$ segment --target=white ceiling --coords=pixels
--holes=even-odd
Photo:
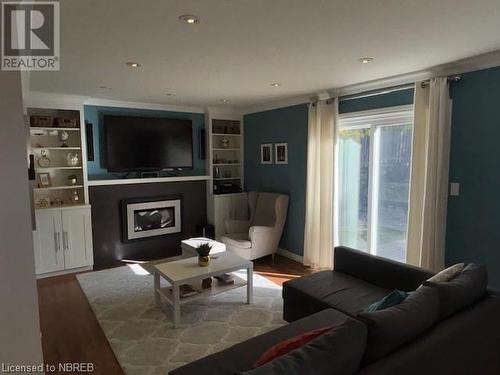
[[[221,105],[221,98],[229,98],[229,106],[242,108],[395,75],[418,71],[460,59],[500,49],[500,0],[197,0],[65,0],[61,2],[61,70],[57,72],[33,72],[30,81],[31,90],[36,91],[72,94],[119,100],[194,106]],[[202,21],[194,26],[178,22],[178,15],[195,13]],[[138,61],[143,66],[133,71],[125,66],[125,61]],[[375,57],[374,63],[362,64],[356,60],[363,56]],[[269,83],[278,81],[283,85],[278,88],[271,87]],[[175,97],[166,96],[167,91],[175,93]],[[104,85],[111,89],[99,89]]]

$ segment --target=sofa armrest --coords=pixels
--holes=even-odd
[[[249,225],[250,225],[248,220],[233,220],[228,219],[224,220],[225,229],[225,233],[246,233],[249,229]]]
[[[389,289],[397,289],[408,292],[417,289],[424,281],[433,276],[432,272],[424,269],[372,255],[356,250],[340,246],[334,249],[334,267],[335,271],[344,273],[382,287]]]

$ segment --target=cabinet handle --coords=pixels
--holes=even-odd
[[[63,240],[64,246],[64,250],[68,250],[69,249],[68,242],[68,233],[69,232],[65,231],[63,233]]]
[[[59,247],[60,242],[59,241],[59,232],[54,232],[55,249],[55,252],[58,252],[60,250]]]

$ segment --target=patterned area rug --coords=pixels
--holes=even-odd
[[[285,324],[282,318],[282,308],[281,287],[254,273],[254,304],[246,305],[246,286],[214,296],[196,300],[181,306],[181,326],[175,330],[172,323],[172,309],[165,304],[160,308],[155,307],[153,299],[153,277],[140,265],[135,264],[109,270],[80,274],[77,278],[122,368],[127,375],[147,375],[166,374],[173,369]],[[246,272],[237,272],[238,277],[246,278]]]

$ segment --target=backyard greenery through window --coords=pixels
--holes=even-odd
[[[413,115],[412,109],[407,107],[400,107],[389,110],[354,114],[341,117],[337,153],[337,189],[338,241],[340,245],[347,246],[398,261],[406,262],[408,212],[411,163],[412,129]]]

